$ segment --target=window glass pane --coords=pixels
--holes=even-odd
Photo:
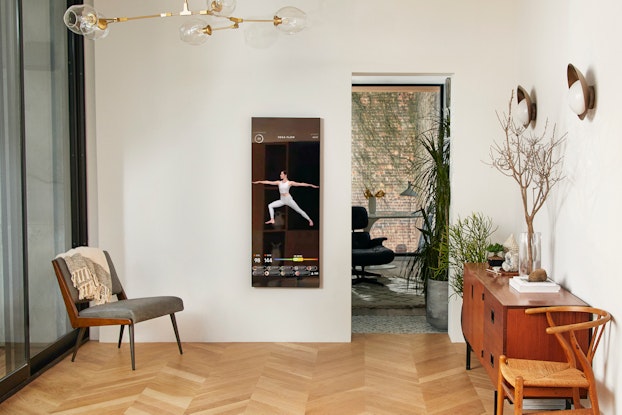
[[[0,5],[0,64],[1,68],[0,99],[0,212],[0,286],[0,379],[26,365],[23,268],[22,249],[22,225],[21,142],[21,117],[20,78],[19,53],[16,2],[2,1]]]
[[[31,356],[71,330],[65,309],[50,261],[58,254],[68,249],[71,241],[71,224],[68,103],[67,31],[61,21],[67,2],[57,0],[46,2],[34,0],[23,0],[23,32],[25,127],[25,152],[27,201],[27,223],[29,314]]]
[[[414,175],[413,164],[421,149],[420,137],[438,126],[441,114],[442,96],[442,87],[438,85],[376,85],[370,86],[358,85],[352,87],[352,204],[370,209],[374,204],[379,215],[413,212],[421,208],[421,197],[403,195]],[[405,218],[399,219],[379,219],[370,229],[371,237],[388,237],[383,244],[398,253],[414,252],[418,246],[420,219]]]

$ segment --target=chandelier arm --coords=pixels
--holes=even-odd
[[[237,29],[239,28],[239,24],[236,22],[231,25],[227,26],[217,27],[212,27],[211,29],[212,31],[221,30],[233,29]]]
[[[104,18],[100,19],[105,21],[108,23],[114,23],[145,19],[158,18],[194,15],[212,15],[212,12],[209,10],[201,10],[197,11],[193,11],[187,12],[183,11],[178,13],[170,12],[165,12],[157,14],[149,15],[138,16],[124,17]]]
[[[275,19],[240,19],[240,22],[251,22],[268,23],[274,23],[275,21]]]

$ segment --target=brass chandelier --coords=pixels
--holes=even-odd
[[[90,39],[104,38],[108,35],[110,24],[145,19],[179,16],[209,16],[228,24],[220,26],[212,26],[205,21],[196,17],[189,20],[180,27],[180,37],[182,41],[192,45],[204,44],[214,31],[228,29],[238,29],[241,23],[247,22],[260,23],[272,23],[278,31],[288,34],[294,34],[304,29],[306,25],[307,17],[305,13],[298,8],[287,6],[278,10],[271,19],[247,19],[231,16],[236,6],[236,0],[208,0],[208,9],[192,11],[189,9],[188,0],[183,0],[183,9],[179,12],[165,12],[156,14],[140,16],[107,18],[90,6],[82,4],[69,7],[64,14],[64,23],[71,31]]]

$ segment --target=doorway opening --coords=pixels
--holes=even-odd
[[[416,175],[417,159],[422,153],[420,138],[424,133],[433,129],[445,115],[448,106],[449,82],[447,76],[376,76],[358,75],[353,77],[352,88],[352,206],[361,206],[366,208],[369,218],[368,230],[371,238],[385,237],[384,245],[395,253],[395,259],[389,264],[366,266],[364,270],[379,274],[375,278],[379,284],[359,283],[352,285],[352,332],[431,332],[438,331],[425,322],[425,299],[423,282],[411,266],[413,256],[417,253],[421,238],[421,229],[424,221],[420,210],[425,199],[420,190],[414,187],[413,179]]]

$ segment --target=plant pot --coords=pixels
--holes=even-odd
[[[500,266],[503,264],[504,260],[502,257],[496,255],[494,256],[489,257],[487,261],[490,267],[493,267]]]
[[[447,330],[448,326],[448,281],[427,280],[426,305],[426,321],[434,327],[440,330]]]

